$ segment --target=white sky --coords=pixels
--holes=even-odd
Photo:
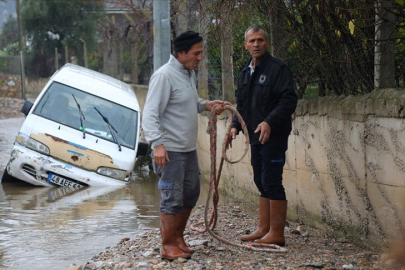
[[[10,13],[11,14],[15,17],[16,17],[16,11],[15,0],[6,0],[6,2],[4,2],[0,1],[0,27],[1,29],[3,25],[6,20],[8,19]]]

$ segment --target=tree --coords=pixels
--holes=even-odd
[[[152,1],[148,0],[106,0],[106,4],[108,8],[114,9],[120,13],[110,15],[110,17],[101,25],[100,29],[103,38],[104,64],[104,72],[113,76],[114,72],[107,68],[106,65],[114,66],[118,63],[124,62],[124,67],[131,75],[133,83],[145,83],[144,78],[149,76],[153,70],[153,48],[153,34]],[[117,58],[117,48],[121,48],[124,50],[120,54],[121,57]]]
[[[10,14],[6,22],[4,23],[3,28],[0,35],[0,50],[4,50],[9,44],[18,43],[18,31],[17,20]]]
[[[403,32],[405,19],[404,6],[404,0],[369,0],[353,1],[341,0],[329,1],[317,0],[311,1],[303,0],[289,1],[269,0],[267,1],[253,1],[262,8],[255,9],[266,14],[275,2],[279,2],[276,7],[278,12],[284,20],[283,26],[280,30],[288,41],[284,46],[287,50],[286,60],[291,66],[298,85],[298,93],[302,98],[309,86],[316,88],[319,96],[330,95],[349,95],[367,93],[375,89],[375,82],[374,57],[377,51],[382,57],[377,65],[384,73],[384,80],[391,80],[391,83],[384,83],[384,85],[393,85],[394,79],[394,73],[400,75],[401,62],[399,54],[393,54],[394,46],[396,52],[405,39]],[[397,63],[395,72],[393,71],[394,61]],[[383,19],[376,20],[377,16]],[[377,31],[382,31],[379,36]]]
[[[77,57],[79,63],[83,63],[83,43],[81,39],[85,41],[88,49],[90,50],[96,46],[98,19],[102,17],[103,4],[102,0],[87,1],[83,0],[72,0],[68,1],[50,0],[24,0],[22,3],[22,22],[28,44],[27,73],[33,75],[44,77],[50,76],[54,71],[54,67],[55,47],[59,52],[63,52],[66,47],[69,51],[69,56],[73,56]],[[71,62],[63,56],[62,56],[62,62]]]
[[[233,59],[233,70],[235,78],[241,67],[248,59],[249,55],[245,53],[242,46],[244,30],[250,25],[255,24],[263,25],[269,32],[271,45],[271,54],[284,60],[292,69],[296,82],[299,96],[352,95],[368,93],[376,88],[374,80],[376,73],[374,69],[375,65],[379,65],[380,70],[385,71],[379,79],[389,80],[389,84],[384,83],[385,86],[392,86],[395,78],[396,87],[405,87],[405,0],[364,0],[358,1],[336,0],[332,1],[316,0],[296,0],[290,1],[274,0],[227,1],[219,0],[211,0],[206,11],[210,20],[207,26],[202,26],[208,28],[208,67],[209,73],[219,79],[224,72],[220,67],[223,61],[220,48],[224,38],[230,39],[226,37],[220,27],[221,14],[226,14],[222,9],[225,3],[231,11]],[[379,63],[375,64],[375,56],[377,49],[381,56]],[[376,35],[377,31],[381,31],[381,35]],[[196,4],[201,1],[193,0]],[[383,18],[376,21],[376,17]],[[219,80],[218,84],[224,83]]]

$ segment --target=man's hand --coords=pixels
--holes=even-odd
[[[153,158],[155,163],[159,166],[163,168],[165,167],[166,161],[170,161],[169,160],[168,154],[164,145],[160,145],[154,148],[154,154]]]
[[[229,105],[231,105],[231,103],[227,101],[215,100],[211,101],[208,101],[206,104],[206,110],[211,111],[213,107],[215,107],[215,111],[217,115],[221,114],[225,109],[224,106]]]
[[[232,140],[234,140],[238,134],[238,132],[236,128],[232,128],[230,131],[229,136],[228,142],[229,142],[228,144],[229,148],[232,148]]]
[[[267,122],[263,121],[264,122],[260,123],[254,132],[255,133],[261,132],[260,133],[259,141],[263,144],[269,139],[271,132],[271,128],[269,124]]]

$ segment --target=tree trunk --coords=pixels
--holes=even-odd
[[[204,99],[208,99],[208,71],[207,67],[208,59],[207,33],[207,27],[209,20],[209,16],[207,10],[207,0],[201,0],[200,3],[201,10],[200,11],[201,17],[200,15],[199,28],[200,34],[203,38],[204,53],[203,54],[203,60],[200,62],[198,72],[198,86],[199,96]]]
[[[133,44],[135,45],[131,46],[131,65],[132,69],[131,80],[133,84],[138,84],[139,82],[138,78],[139,74],[138,61],[137,62],[138,55],[137,48],[137,44]]]
[[[221,47],[222,69],[222,85],[223,99],[232,103],[232,105],[235,101],[234,85],[233,66],[233,61],[232,54],[233,56],[232,35],[232,20],[230,12],[230,8],[224,3],[222,6],[223,9],[221,13],[221,31],[222,35],[221,42]]]
[[[391,7],[395,4],[388,0],[379,0],[376,9],[376,14],[375,18],[376,22],[375,31],[375,40],[376,44],[375,48],[374,67],[375,72],[374,77],[375,88],[391,88],[395,87],[395,58],[394,47],[395,45],[393,37],[391,35],[395,28],[394,19],[394,14],[385,7]]]
[[[284,60],[286,56],[286,48],[285,44],[287,44],[286,40],[287,36],[284,31],[286,28],[283,24],[284,22],[281,15],[281,11],[285,5],[284,3],[280,3],[278,1],[273,4],[269,11],[270,23],[270,34],[271,48],[271,52],[273,56]]]
[[[187,31],[188,21],[186,15],[186,1],[184,0],[180,0],[176,1],[171,1],[172,14],[173,27],[174,35],[177,36],[186,31]]]

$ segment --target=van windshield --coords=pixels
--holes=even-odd
[[[135,149],[137,128],[137,122],[138,112],[110,101],[62,84],[61,83],[53,82],[39,102],[33,113],[40,116],[81,131],[85,131],[87,134],[91,134],[100,138],[116,143],[113,135],[108,125],[97,111],[100,111],[107,119],[117,132],[115,135],[120,145],[133,149]],[[78,103],[83,114],[82,125],[80,119],[81,113],[78,107]]]

